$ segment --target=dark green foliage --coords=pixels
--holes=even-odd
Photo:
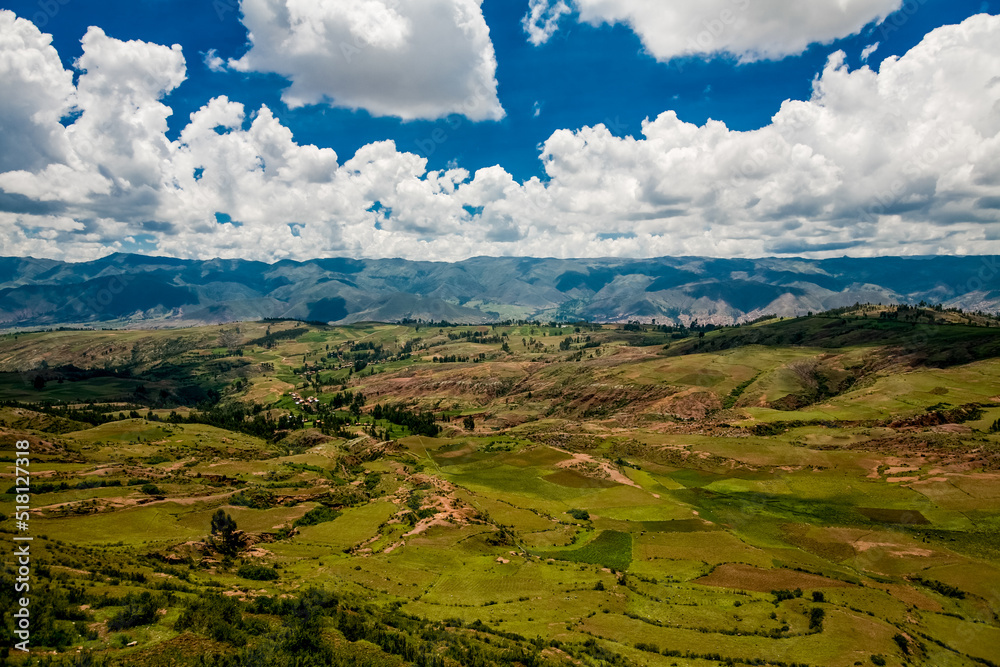
[[[299,327],[271,333],[269,327],[266,335],[262,337],[245,342],[245,347],[259,347],[272,348],[280,340],[292,340],[308,332],[308,328]]]
[[[310,510],[302,517],[296,520],[293,524],[294,527],[300,527],[314,525],[321,523],[332,521],[340,516],[340,512],[329,507],[325,506],[320,506]]]
[[[268,509],[274,506],[277,502],[275,494],[271,491],[259,488],[249,488],[241,491],[230,498],[229,503],[233,505],[247,507],[253,509]]]
[[[231,598],[212,593],[189,600],[175,625],[175,629],[179,632],[188,630],[197,632],[217,641],[234,645],[240,645],[246,643],[248,625],[245,621],[238,602]]]
[[[370,492],[374,491],[376,487],[377,487],[381,480],[381,474],[375,472],[371,472],[366,475],[364,481],[364,485],[367,491]]]
[[[723,401],[722,406],[723,409],[728,409],[734,407],[736,403],[745,390],[759,377],[759,373],[750,379],[736,386]]]
[[[24,403],[13,400],[0,401],[0,407],[12,407],[26,409],[57,417],[74,422],[78,422],[99,425],[115,421],[118,417],[93,407],[75,408],[56,406],[45,403]],[[61,432],[65,430],[57,427],[50,432]],[[75,430],[71,426],[68,430]]]
[[[965,599],[966,595],[965,592],[958,588],[939,581],[925,579],[921,577],[915,577],[915,581],[927,587],[944,596],[959,599]]]
[[[553,550],[537,553],[544,558],[549,557],[565,561],[598,564],[619,571],[625,571],[632,561],[632,534],[611,530],[605,530],[589,543],[576,549],[560,551]]]
[[[30,593],[31,625],[31,647],[33,651],[41,647],[64,648],[77,641],[78,633],[74,622],[93,620],[91,613],[79,610],[82,597],[77,590],[69,591],[59,588],[54,583],[36,580],[37,585],[32,585]],[[22,594],[15,591],[15,581],[13,571],[0,569],[0,609],[4,610],[3,619],[0,623],[0,648],[12,647],[16,641],[13,632],[13,615],[17,600]],[[47,569],[38,569],[35,573],[47,575]],[[1,658],[0,664],[6,664]]]
[[[467,415],[463,420],[463,427],[467,430],[471,431],[475,429],[475,418],[471,415]]]
[[[591,519],[588,511],[581,509],[571,509],[566,512],[575,519],[582,521],[585,521]]]
[[[822,631],[823,620],[824,620],[826,613],[824,609],[819,607],[814,607],[810,609],[809,616],[810,621],[809,624],[809,630]]]
[[[377,421],[382,419],[407,428],[415,435],[420,435],[430,437],[435,437],[441,433],[441,427],[435,422],[433,414],[416,411],[412,411],[397,405],[376,405],[370,415]]]
[[[241,539],[237,533],[237,525],[235,520],[222,509],[220,508],[213,516],[211,520],[211,534],[213,537],[218,536],[221,540],[221,542],[212,541],[223,554],[228,555],[235,555],[241,545]]]
[[[258,581],[268,581],[275,580],[279,578],[278,572],[273,567],[251,564],[248,563],[240,566],[237,571],[237,575],[243,578]]]
[[[141,488],[142,493],[149,495],[161,495],[161,491],[155,484],[149,483],[144,483]]]
[[[170,423],[184,423],[205,424],[266,439],[275,439],[282,431],[302,428],[305,419],[300,415],[282,415],[276,420],[263,413],[265,407],[255,403],[246,405],[233,403],[225,406],[217,406],[203,412],[192,412],[186,416],[173,413],[169,419]],[[156,415],[149,414],[147,420]]]
[[[800,588],[793,591],[785,589],[780,589],[778,590],[772,590],[771,593],[774,598],[774,604],[777,604],[783,601],[792,599],[802,597],[803,593]]]
[[[115,614],[107,623],[108,630],[114,632],[152,623],[158,618],[158,609],[163,601],[152,596],[147,590],[136,596],[130,595],[126,597],[125,608]]]

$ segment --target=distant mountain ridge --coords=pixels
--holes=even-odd
[[[113,326],[176,326],[271,318],[286,318],[341,323],[411,319],[480,323],[510,319],[624,321],[687,323],[693,319],[720,324],[748,321],[764,314],[792,316],[860,303],[941,303],[948,307],[996,312],[1000,309],[1000,258],[955,256],[810,259],[722,259],[691,257],[644,259],[552,259],[479,257],[455,263],[410,261],[397,259],[361,260],[337,258],[267,263],[234,259],[189,260],[116,253],[94,261],[78,263],[28,258],[0,258],[0,328],[106,324]]]

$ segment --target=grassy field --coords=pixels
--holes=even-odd
[[[408,326],[367,323],[339,328],[285,321],[168,331],[66,331],[0,336],[0,435],[5,461],[0,530],[16,535],[15,442],[30,442],[32,564],[37,608],[29,656],[6,649],[4,664],[33,664],[182,665],[466,665],[955,665],[1000,665],[1000,392],[1000,331],[948,312],[921,330],[845,312],[720,330],[633,330],[598,325]],[[5,560],[2,600],[13,606],[14,562]],[[220,511],[236,528],[212,527]],[[390,405],[394,421],[370,416]],[[5,646],[15,643],[8,614]]]

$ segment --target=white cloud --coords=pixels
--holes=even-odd
[[[522,26],[527,34],[529,42],[537,47],[546,43],[557,30],[559,21],[562,16],[571,13],[569,6],[562,0],[530,0],[528,12],[522,19]]]
[[[643,123],[641,136],[616,136],[603,126],[555,131],[540,151],[547,178],[519,183],[499,165],[471,174],[460,168],[428,172],[425,158],[398,150],[393,141],[370,143],[345,160],[329,149],[300,145],[267,106],[252,112],[227,97],[215,98],[195,113],[175,141],[167,138],[165,95],[185,78],[184,60],[179,48],[114,40],[95,28],[87,32],[78,66],[85,69],[75,89],[45,38],[29,23],[12,21],[9,12],[0,12],[0,25],[17,34],[20,53],[1,79],[39,107],[12,113],[26,129],[58,149],[0,172],[0,247],[8,254],[84,259],[142,244],[156,253],[184,257],[304,258],[337,255],[452,260],[477,255],[598,256],[708,255],[713,256],[915,254],[1000,252],[1000,25],[1000,17],[982,15],[934,31],[905,56],[884,59],[879,70],[846,68],[842,52],[833,56],[816,80],[810,100],[785,102],[769,126],[750,132],[737,132],[714,120],[702,126],[684,123],[671,110]],[[58,121],[64,110],[76,106],[81,115],[66,128]]]
[[[16,17],[11,11],[0,11],[0,88],[3,92],[0,99],[0,172],[18,169],[37,169],[55,160],[64,159],[67,148],[59,126],[59,119],[71,109],[74,90],[72,74],[64,70],[56,50],[51,45],[51,36],[40,33],[31,22]]]
[[[876,51],[877,51],[880,45],[880,42],[876,42],[868,46],[863,49],[861,54],[861,58],[862,62],[867,62],[871,55]]]
[[[203,54],[203,62],[210,71],[218,73],[226,70],[226,64],[225,60],[218,56],[216,49],[210,49]]]
[[[250,32],[251,49],[240,59],[230,61],[230,67],[243,72],[276,72],[292,81],[281,97],[290,107],[327,103],[341,107],[364,109],[377,116],[397,116],[403,119],[435,119],[457,113],[476,121],[501,119],[505,115],[497,96],[496,57],[479,0],[241,0],[242,20]]]
[[[698,2],[665,2],[661,0],[572,0],[581,21],[592,25],[625,23],[639,36],[648,52],[661,61],[684,56],[708,56],[716,54],[729,54],[744,62],[780,58],[801,53],[812,43],[826,43],[858,32],[871,22],[879,22],[902,5],[902,0],[811,0],[807,2],[790,2],[786,0],[702,0]],[[529,32],[529,40],[536,44],[547,40],[557,27],[554,22],[537,33]],[[551,5],[550,0],[533,0],[530,16],[534,15],[537,6]],[[537,10],[539,16],[545,16],[543,7]]]

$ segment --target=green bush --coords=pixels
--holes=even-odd
[[[239,492],[230,499],[230,504],[238,506],[244,506],[253,509],[269,509],[276,504],[276,497],[273,492],[265,489],[255,488],[250,488]]]
[[[340,516],[340,512],[329,507],[325,506],[320,506],[310,510],[302,517],[296,520],[293,524],[294,527],[310,526],[326,522],[332,521]]]
[[[237,576],[247,579],[258,581],[269,581],[278,579],[278,573],[274,568],[261,565],[249,564],[243,564],[237,571]]]
[[[125,608],[120,611],[107,621],[108,631],[114,632],[152,623],[159,617],[157,612],[160,601],[152,597],[149,592],[144,592],[137,596],[127,595]]]

